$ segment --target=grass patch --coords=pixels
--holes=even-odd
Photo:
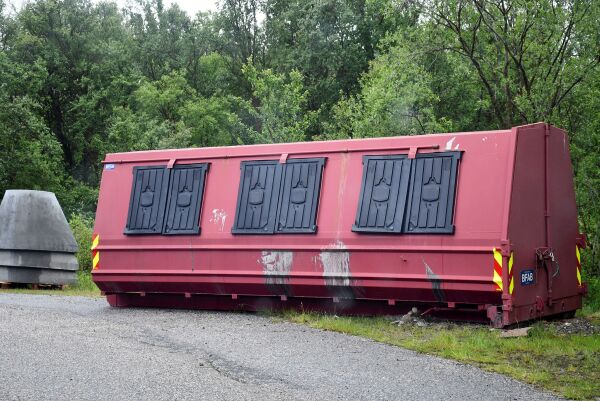
[[[311,327],[364,337],[380,342],[399,346],[419,352],[456,360],[465,363],[477,366],[485,370],[500,373],[554,392],[571,399],[593,399],[600,395],[600,336],[568,335],[558,334],[553,328],[537,323],[530,332],[528,337],[501,339],[499,330],[490,330],[487,326],[465,325],[453,325],[425,327],[392,325],[389,319],[381,317],[339,317],[314,313],[286,312],[279,317],[286,320],[307,325]]]
[[[63,289],[43,289],[43,288],[36,290],[28,288],[20,288],[0,289],[0,293],[15,293],[36,294],[55,295],[78,296],[97,297],[101,296],[100,291],[93,281],[90,272],[84,271],[77,271],[77,278],[78,280],[76,284],[67,286]]]

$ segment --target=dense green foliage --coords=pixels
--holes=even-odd
[[[78,246],[78,251],[76,255],[80,269],[83,271],[91,271],[92,267],[92,255],[91,251],[93,231],[93,219],[79,214],[73,214],[69,222],[71,228]]]
[[[588,234],[591,246],[583,255],[588,278],[600,275],[600,1],[575,0],[221,0],[218,12],[190,16],[174,5],[166,7],[161,0],[138,0],[121,10],[115,3],[84,0],[31,0],[20,10],[12,10],[0,0],[0,196],[6,188],[44,189],[56,192],[68,215],[92,216],[95,206],[101,161],[107,152],[176,147],[213,146],[241,144],[504,128],[543,120],[569,130],[582,230]]]

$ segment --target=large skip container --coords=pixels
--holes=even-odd
[[[331,310],[337,313],[397,314],[414,305],[429,313],[489,321],[498,327],[545,316],[572,313],[581,306],[585,286],[581,281],[579,250],[586,243],[583,235],[579,233],[568,143],[564,131],[542,123],[507,130],[337,141],[154,151],[107,154],[103,169],[92,250],[94,257],[93,278],[112,306],[130,306],[248,310],[286,308]]]

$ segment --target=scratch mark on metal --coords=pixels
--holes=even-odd
[[[441,280],[438,275],[436,275],[426,262],[422,258],[428,280],[431,282],[433,291],[435,297],[438,302],[445,302],[446,300],[445,294],[441,288]]]
[[[452,150],[454,139],[455,141],[456,137],[453,137],[453,138],[449,140],[446,144],[445,150]]]

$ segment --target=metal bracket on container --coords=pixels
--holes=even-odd
[[[174,159],[170,159],[167,165],[167,169],[172,169],[174,166],[177,160],[178,159],[172,158]]]
[[[497,306],[491,305],[489,305],[486,310],[488,319],[492,322],[492,326],[495,328],[502,328],[503,324],[503,314],[499,311],[498,310]]]
[[[501,246],[500,247],[501,253],[503,256],[510,257],[511,253],[511,245],[509,241],[503,240],[500,242]]]
[[[409,149],[408,155],[408,159],[415,159],[419,149],[439,149],[439,145],[433,145],[429,146],[411,146],[407,149]]]
[[[513,310],[512,295],[508,294],[503,294],[502,296],[503,304],[501,309],[504,311],[511,311]]]
[[[557,276],[560,272],[560,269],[558,263],[555,259],[555,256],[552,248],[542,247],[536,249],[536,254],[537,266],[545,269],[547,276],[547,293],[548,299],[547,301],[549,306],[553,306],[553,296],[552,292],[553,286],[553,278]]]
[[[288,153],[284,153],[280,156],[279,163],[281,164],[285,164],[288,158]]]
[[[417,158],[416,157],[416,155],[418,151],[418,147],[416,146],[411,146],[408,153],[408,158],[411,159]]]
[[[578,248],[585,249],[587,245],[587,238],[586,234],[580,233],[576,238],[576,245],[580,247]]]

